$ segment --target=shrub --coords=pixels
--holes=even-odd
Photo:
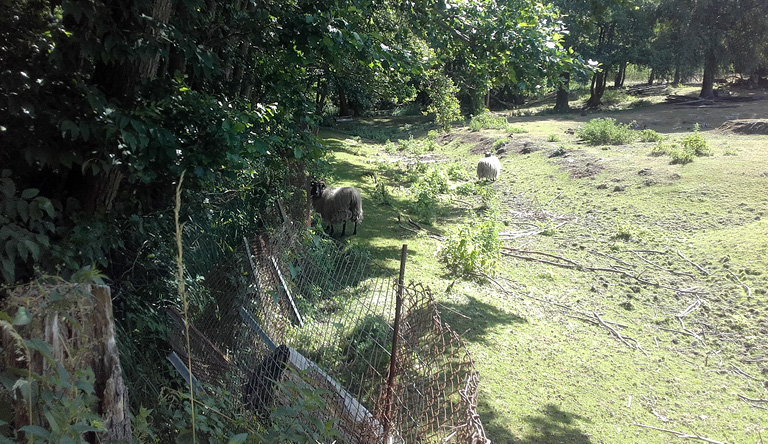
[[[641,142],[658,142],[663,140],[664,136],[653,130],[649,129],[646,129],[638,131],[638,135]]]
[[[652,148],[649,154],[652,156],[660,156],[669,154],[670,150],[674,149],[678,145],[674,144],[666,143],[660,141]]]
[[[468,224],[454,228],[440,251],[440,258],[451,272],[464,276],[480,273],[486,273],[491,274],[496,270],[498,262],[501,256],[501,248],[502,244],[499,235],[501,225],[498,221],[496,212],[492,211],[482,218],[473,217]]]
[[[684,147],[674,147],[669,149],[668,153],[672,158],[671,164],[685,164],[689,163],[693,161],[695,157],[695,151]]]
[[[696,124],[694,128],[694,133],[687,136],[682,139],[681,143],[686,150],[693,152],[695,156],[708,156],[712,155],[712,149],[708,146],[706,141],[700,133],[698,124]]]
[[[469,175],[465,167],[458,163],[452,163],[447,167],[446,172],[448,176],[451,180],[469,180]]]
[[[495,150],[504,145],[510,142],[510,139],[507,137],[497,139],[493,144],[492,147]]]
[[[429,167],[421,174],[416,175],[412,189],[414,194],[413,211],[423,220],[429,222],[434,221],[439,210],[440,195],[449,192],[449,186],[448,173],[444,170],[439,168]]]
[[[559,136],[555,134],[551,134],[547,136],[547,141],[550,142],[559,142],[560,140]]]
[[[505,117],[501,116],[497,117],[488,111],[486,111],[472,117],[469,126],[472,131],[478,131],[484,129],[505,129],[508,127],[508,123]]]
[[[626,124],[616,123],[615,119],[611,118],[604,118],[602,119],[592,119],[581,127],[578,132],[578,137],[592,145],[604,145],[608,144],[615,145],[621,145],[630,142],[636,138],[635,132]]]

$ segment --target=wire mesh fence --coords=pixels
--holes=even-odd
[[[192,241],[184,245],[188,296],[196,309],[190,314],[190,339],[188,348],[183,315],[172,309],[168,311],[174,325],[170,341],[176,355],[172,360],[182,373],[190,357],[194,378],[221,388],[237,397],[243,408],[265,419],[275,407],[290,405],[307,392],[322,398],[322,407],[296,418],[309,428],[331,423],[338,434],[337,441],[347,443],[467,443],[488,442],[476,411],[478,379],[473,362],[460,338],[443,322],[430,290],[417,284],[402,285],[397,278],[370,278],[373,265],[363,249],[348,248],[325,236],[311,234],[286,221],[270,233],[243,239],[239,245],[221,245],[216,239],[185,233]],[[203,268],[191,262],[200,257]]]

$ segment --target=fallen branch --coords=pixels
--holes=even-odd
[[[699,435],[694,435],[672,430],[636,423],[632,423],[632,425],[639,427],[660,431],[672,434],[681,439],[693,439],[698,440],[712,444],[729,444],[725,442],[713,440]]]
[[[548,253],[526,250],[520,250],[509,247],[502,247],[502,254],[506,256],[543,263],[564,268],[577,269],[584,271],[600,271],[616,273],[647,285],[666,289],[680,293],[697,294],[701,292],[694,287],[690,289],[683,289],[671,287],[657,282],[653,282],[643,279],[639,275],[635,275],[623,270],[612,268],[584,266],[572,260],[559,256]],[[514,253],[531,254],[541,255],[557,259],[567,263],[560,263],[518,254]]]
[[[644,354],[648,357],[648,355],[640,346],[638,341],[632,338],[627,338],[634,341],[634,345],[629,343],[625,337],[624,337],[613,328],[608,325],[597,313],[593,313],[594,317],[597,319],[601,326],[607,329],[622,342],[626,345],[631,348],[635,348],[639,350]]]
[[[744,283],[738,276],[729,269],[724,269],[733,276],[740,285],[746,290],[748,297],[752,298],[752,292],[751,288]]]
[[[702,273],[707,276],[710,276],[710,273],[708,272],[703,268],[699,265],[689,259],[685,256],[684,256],[679,250],[675,252],[683,259],[695,267]]]
[[[756,381],[761,381],[761,380],[750,375],[744,371],[734,364],[731,364],[731,367],[733,367],[735,373],[736,373],[749,379]]]
[[[760,405],[756,405],[756,403],[763,403],[768,404],[768,399],[756,399],[747,397],[740,394],[736,395],[742,400],[746,402],[752,407],[765,410],[768,410],[768,407],[765,407]]]
[[[576,316],[571,316],[571,317],[592,323],[599,326],[599,321],[589,318],[594,317],[594,313],[585,312],[557,302],[544,299],[529,295],[526,296],[526,298],[550,305],[553,305],[578,314],[587,317],[587,318]],[[481,273],[476,276],[482,277],[499,287],[504,294],[511,295],[515,295],[505,288],[501,283],[484,273]],[[612,321],[606,320],[602,321],[608,324],[612,324],[622,328],[627,328],[627,325]]]
[[[656,268],[676,275],[680,275],[689,277],[693,278],[693,275],[692,275],[688,273],[680,272],[670,269],[661,266],[647,259],[642,256],[637,252],[633,251],[634,254],[643,261],[652,266]]]

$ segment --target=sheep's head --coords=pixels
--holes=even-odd
[[[314,198],[318,198],[321,197],[326,187],[325,183],[320,181],[315,181],[311,182],[310,192],[310,196]]]

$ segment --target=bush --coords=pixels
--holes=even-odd
[[[508,127],[508,123],[505,117],[501,116],[497,117],[488,111],[486,111],[472,117],[469,126],[472,131],[478,131],[484,129],[505,129]]]
[[[578,130],[578,137],[592,145],[604,145],[608,144],[615,145],[620,145],[628,143],[636,138],[636,133],[626,124],[616,123],[615,119],[611,118],[605,118],[601,119],[595,119],[591,120]]]
[[[414,184],[412,188],[414,196],[413,210],[418,217],[427,222],[433,222],[438,214],[441,194],[449,192],[449,184],[448,173],[444,170],[439,168],[431,167],[421,173],[415,176]]]
[[[646,129],[638,131],[638,135],[641,142],[658,142],[663,140],[664,136],[653,130],[649,129]]]
[[[668,153],[672,158],[671,164],[686,164],[694,161],[695,155],[695,151],[691,149],[683,147],[674,147],[669,149]]]
[[[440,251],[440,258],[451,272],[464,276],[481,273],[492,274],[496,270],[501,254],[501,248],[502,244],[499,235],[501,225],[498,221],[496,211],[491,211],[482,218],[473,217],[468,224],[454,228]]]
[[[660,156],[669,154],[670,150],[674,149],[678,145],[676,144],[665,143],[660,141],[652,148],[649,154],[652,156]]]
[[[510,139],[507,137],[497,139],[493,144],[492,147],[495,150],[504,145],[510,142]]]
[[[686,150],[693,152],[695,156],[709,156],[713,154],[712,149],[708,146],[706,141],[700,133],[698,124],[696,124],[694,128],[694,133],[683,138],[681,143]]]

